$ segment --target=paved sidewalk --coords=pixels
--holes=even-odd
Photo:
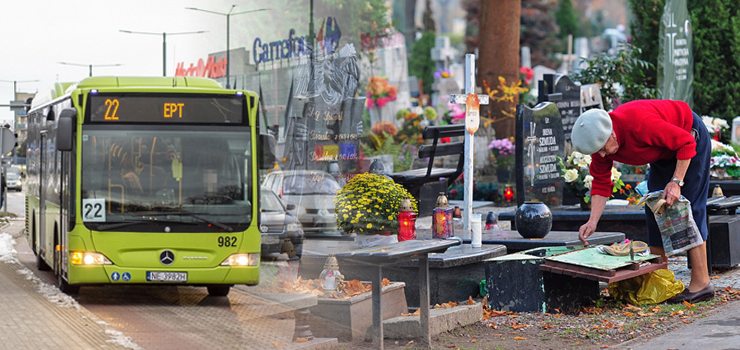
[[[722,307],[719,311],[710,316],[679,327],[658,337],[645,341],[639,339],[621,344],[615,348],[639,350],[686,349],[740,349],[740,302],[736,302]]]
[[[11,219],[10,223],[0,227],[0,298],[0,349],[140,349],[135,343],[82,307],[72,298],[62,293],[55,287],[40,280],[33,271],[21,263],[14,248],[14,241],[21,240],[24,229],[24,221]]]

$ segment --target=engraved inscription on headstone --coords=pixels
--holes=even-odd
[[[562,197],[563,183],[558,165],[559,159],[564,157],[564,135],[562,121],[560,112],[555,104],[551,102],[544,102],[539,104],[532,109],[523,104],[517,105],[516,118],[516,162],[517,180],[517,204],[521,205],[524,201],[542,201],[550,207],[562,205]]]
[[[283,157],[285,170],[328,170],[330,163],[337,163],[343,176],[359,171],[360,137],[362,133],[362,123],[361,118],[365,103],[365,97],[354,97],[358,87],[359,72],[353,47],[349,43],[337,53],[324,55],[318,54],[314,61],[303,60],[295,81],[295,94],[292,99],[291,114],[286,126],[286,143]]]
[[[581,113],[580,107],[581,95],[581,88],[573,83],[568,76],[562,75],[555,77],[554,92],[562,94],[561,100],[555,102],[561,114],[565,141],[570,142],[570,137],[573,125]]]

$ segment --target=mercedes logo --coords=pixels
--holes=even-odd
[[[260,228],[260,232],[264,233],[268,232],[269,229],[267,225],[261,225]]]
[[[163,265],[171,265],[174,261],[175,256],[173,252],[170,250],[165,250],[161,252],[159,257],[160,261]]]

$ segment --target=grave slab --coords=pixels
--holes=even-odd
[[[626,238],[647,242],[647,230],[644,210],[644,206],[607,206],[604,211],[599,221],[596,234],[603,232],[623,232]],[[577,205],[573,206],[563,206],[551,208],[553,220],[552,231],[574,231],[577,233],[580,227],[589,220],[590,215],[590,211],[583,210]],[[511,221],[512,226],[512,230],[515,230],[515,212],[501,212],[499,215],[499,221]],[[590,238],[588,243],[592,243]],[[606,244],[600,242],[596,244]]]
[[[483,262],[488,259],[506,254],[505,246],[498,244],[484,244],[479,248],[472,248],[468,243],[452,248],[443,253],[430,253],[428,258],[430,287],[430,304],[467,300],[469,296],[477,297],[479,290],[479,282],[485,278],[485,269]],[[305,279],[310,278],[317,278],[323,269],[324,263],[329,254],[337,254],[340,272],[345,276],[345,280],[357,279],[362,280],[370,280],[374,270],[349,257],[344,257],[340,254],[359,248],[354,241],[321,239],[309,239],[304,242],[304,249],[298,274]],[[406,283],[405,292],[408,307],[419,307],[419,291],[418,258],[383,267],[383,277],[393,281],[401,281]],[[422,233],[418,234],[418,239],[431,238],[431,231],[427,237]]]
[[[483,316],[482,311],[482,305],[478,303],[474,305],[460,305],[452,308],[434,309],[430,310],[430,319],[429,324],[431,337],[451,330],[481,321]],[[420,316],[400,316],[383,322],[386,339],[419,339],[422,335],[420,328]]]
[[[343,341],[350,341],[364,338],[367,330],[372,324],[372,295],[368,292],[346,299],[336,299],[328,297],[319,297],[317,305],[310,308],[311,315],[309,324],[314,335],[318,337],[333,337]],[[404,292],[405,282],[394,282],[382,288],[383,298],[383,320],[388,320],[408,312],[408,309]]]
[[[504,246],[509,254],[531,249],[543,247],[568,246],[582,246],[582,242],[578,238],[578,231],[551,231],[543,238],[524,238],[516,230],[500,230],[492,231],[488,230],[482,234],[482,241],[483,245],[500,245]],[[595,232],[589,239],[589,244],[601,244],[608,245],[614,243],[623,241],[626,234],[619,232]],[[421,238],[431,237],[431,230],[417,230],[417,236]],[[463,239],[464,245],[471,242],[469,239]],[[500,215],[498,220],[502,220]]]

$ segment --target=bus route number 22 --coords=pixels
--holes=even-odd
[[[83,221],[92,222],[102,222],[106,221],[105,199],[99,199],[96,198],[92,199],[83,199],[82,204],[82,209]]]

